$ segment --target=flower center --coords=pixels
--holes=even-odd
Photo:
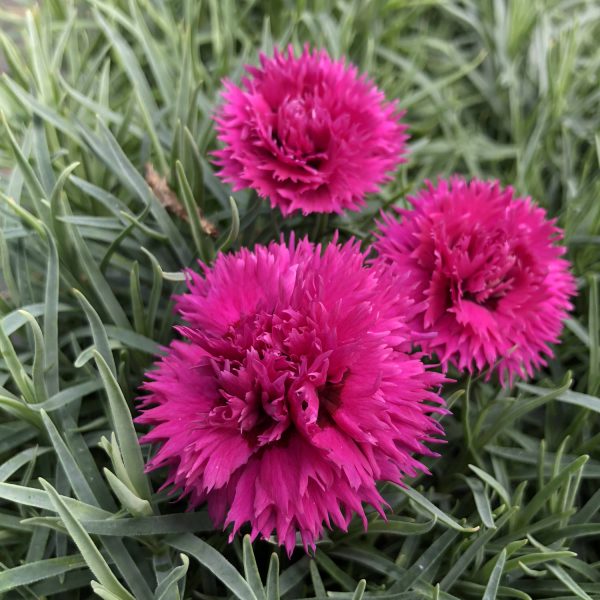
[[[347,372],[330,373],[328,355],[305,317],[297,315],[289,316],[259,315],[233,325],[222,340],[210,343],[212,357],[209,361],[217,380],[218,398],[207,419],[209,425],[235,428],[254,446],[259,447],[278,442],[284,443],[291,430],[309,437],[324,424],[328,422],[338,407]]]
[[[445,257],[442,253],[443,264],[442,268],[449,282],[449,303],[455,304],[463,299],[494,310],[501,299],[514,288],[524,267],[524,256],[501,229],[491,233],[477,230],[461,234],[450,244]]]
[[[297,159],[303,159],[314,162],[313,167],[318,169],[322,155],[327,149],[330,137],[328,112],[322,107],[318,98],[310,95],[306,95],[301,97],[287,98],[282,102],[277,111],[276,121],[273,130],[273,137],[283,151]]]

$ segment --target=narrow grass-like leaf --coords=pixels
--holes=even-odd
[[[600,536],[600,523],[588,523],[584,524],[578,524],[570,525],[554,530],[549,531],[544,533],[544,539],[548,544],[561,539],[573,539],[590,536],[595,537]]]
[[[142,517],[152,515],[152,508],[149,502],[138,497],[129,489],[127,485],[118,478],[109,470],[105,468],[103,472],[112,490],[124,509],[126,509],[133,517]]]
[[[366,587],[366,581],[365,579],[361,579],[358,584],[356,589],[352,597],[352,600],[362,600]]]
[[[78,355],[73,364],[77,369],[84,367],[88,362],[92,360],[93,354],[96,350],[96,345],[92,345],[87,347]],[[111,351],[113,351],[123,347],[119,342],[113,340],[109,340],[108,346]]]
[[[36,402],[45,402],[48,398],[48,392],[45,379],[45,368],[46,362],[44,338],[40,327],[35,318],[25,311],[20,311],[24,318],[27,319],[32,331],[34,339],[34,356],[32,368],[32,378],[34,394],[34,398]]]
[[[590,335],[589,354],[588,384],[587,389],[589,395],[596,396],[600,390],[600,307],[598,275],[588,276],[589,290],[588,330]]]
[[[192,172],[194,177],[193,196],[197,207],[201,214],[203,214],[205,207],[204,184],[203,168],[201,155],[193,135],[187,126],[183,128],[183,139],[186,144],[190,154],[193,167]]]
[[[191,187],[185,174],[183,166],[181,162],[177,160],[176,165],[176,172],[178,187],[180,191],[182,200],[186,209],[196,249],[197,254],[204,263],[208,258],[206,255],[204,239],[206,237],[202,230],[198,210]]]
[[[269,567],[267,575],[266,592],[266,600],[280,600],[279,571],[279,560],[276,553],[272,553],[270,558]]]
[[[563,583],[573,594],[582,600],[594,600],[591,596],[585,592],[579,584],[561,567],[557,565],[548,564],[547,569],[555,575],[557,579]]]
[[[157,536],[195,532],[213,532],[215,528],[211,520],[205,512],[198,512],[194,513],[184,513],[169,515],[113,519],[109,520],[87,519],[81,519],[82,526],[91,534],[115,537],[130,537]]]
[[[90,584],[95,595],[104,600],[122,600],[121,597],[113,593],[103,586],[96,581],[92,580]]]
[[[0,120],[6,131],[11,148],[16,161],[23,174],[24,180],[33,201],[37,214],[45,220],[48,216],[48,211],[40,201],[47,196],[40,181],[29,162],[21,150],[21,145],[17,142],[5,116],[4,112],[0,111]]]
[[[63,193],[64,187],[67,181],[68,181],[75,169],[79,167],[81,163],[76,161],[67,166],[60,174],[56,180],[54,186],[50,195],[49,201],[51,206],[55,205],[59,200],[62,193]]]
[[[0,454],[5,453],[12,453],[17,451],[24,444],[36,437],[37,431],[33,426],[25,421],[15,420],[3,420],[3,434],[0,438]],[[30,474],[26,473],[23,479],[27,480]]]
[[[426,511],[436,517],[438,521],[457,531],[464,532],[472,532],[477,531],[480,527],[463,527],[453,519],[437,507],[421,494],[412,488],[408,487],[394,486],[400,491]]]
[[[100,14],[97,10],[93,10],[94,16],[107,38],[113,46],[131,82],[134,93],[139,98],[138,107],[147,126],[149,135],[159,162],[160,170],[164,173],[168,172],[168,167],[163,149],[159,141],[156,125],[153,120],[158,113],[158,109],[154,101],[153,95],[139,63],[130,46],[117,30],[110,25]]]
[[[56,244],[48,229],[46,227],[46,242],[48,246],[48,258],[44,298],[44,311],[43,336],[45,347],[45,385],[50,396],[59,392],[59,363],[58,336],[59,290],[59,259]]]
[[[314,559],[310,561],[310,571],[311,579],[315,595],[316,596],[326,597],[326,590],[321,577],[316,563]]]
[[[7,413],[22,421],[29,423],[37,428],[41,428],[41,420],[39,417],[31,407],[31,404],[27,404],[23,401],[3,393],[4,394],[0,394],[0,407]]]
[[[178,584],[186,576],[189,566],[189,558],[184,554],[180,554],[182,565],[179,566],[171,570],[171,571],[158,585],[154,596],[155,600],[168,600],[171,598],[179,598]]]
[[[92,379],[65,389],[61,391],[44,402],[36,405],[32,405],[32,409],[37,410],[42,410],[49,412],[63,408],[71,403],[80,400],[82,397],[103,388],[102,380],[98,379],[94,380]]]
[[[107,313],[116,325],[125,328],[131,328],[130,324],[125,312],[116,298],[113,291],[101,271],[83,238],[76,229],[71,229],[76,250],[83,268],[92,287],[99,301],[104,307]]]
[[[506,572],[512,571],[520,568],[521,564],[530,565],[541,564],[556,560],[567,558],[575,557],[576,553],[569,551],[545,551],[543,552],[533,552],[507,561],[505,568]]]
[[[340,560],[346,559],[371,571],[384,575],[391,580],[400,581],[406,573],[408,569],[403,568],[387,557],[384,553],[366,545],[356,543],[351,545],[345,546],[331,551],[331,555]]]
[[[357,586],[357,582],[346,572],[341,568],[323,551],[320,551],[315,554],[315,559],[318,565],[344,589],[349,592],[353,592]]]
[[[114,432],[112,432],[110,442],[109,442],[107,438],[103,436],[100,441],[99,446],[103,448],[111,460],[117,478],[131,490],[135,489],[134,488],[124,463],[122,457]]]
[[[124,153],[111,133],[100,120],[98,124],[103,140],[88,135],[89,141],[100,151],[103,159],[107,164],[129,189],[135,193],[144,203],[150,205],[150,210],[162,231],[168,238],[182,264],[187,265],[190,259],[190,252],[181,234],[172,221],[164,208],[150,190],[147,184]]]
[[[163,101],[168,102],[172,101],[175,86],[172,73],[162,56],[162,50],[160,46],[154,43],[154,37],[146,25],[139,6],[134,0],[130,0],[128,4],[133,18],[133,24],[137,31],[135,32],[140,43],[143,47],[157,84],[160,90]],[[107,9],[111,7],[105,5]]]
[[[500,498],[501,498],[505,505],[510,506],[510,498],[508,493],[504,487],[493,477],[488,473],[477,467],[473,465],[468,465],[470,469],[482,479],[486,483],[493,489],[497,492]]]
[[[183,54],[175,102],[175,117],[182,123],[186,121],[188,109],[190,102],[191,88],[193,84],[193,78],[191,66],[191,57],[193,53],[192,41],[193,37],[191,28],[188,26],[183,32],[181,38],[181,42],[183,49]]]
[[[163,283],[162,269],[154,256],[143,248],[141,249],[145,252],[149,259],[152,267],[153,278],[152,287],[149,300],[148,299],[146,314],[146,332],[152,336],[155,328],[156,317],[160,300]],[[158,345],[153,353],[153,354],[157,354],[159,350]]]
[[[73,289],[72,292],[75,296],[83,309],[90,324],[90,328],[95,347],[97,351],[101,356],[110,369],[112,374],[116,376],[116,367],[104,325],[97,313],[87,299],[79,290]]]
[[[391,517],[384,521],[377,519],[369,523],[366,532],[361,524],[348,530],[350,535],[377,534],[396,535],[403,536],[418,535],[426,533],[432,530],[438,520],[435,517],[428,521],[424,522],[415,522]]]
[[[568,390],[572,383],[571,374],[566,374],[562,382],[557,388],[548,390],[540,397],[536,397],[518,400],[510,407],[502,412],[500,416],[496,418],[487,430],[477,436],[477,441],[478,447],[484,447],[496,437],[498,433],[504,430],[512,423],[532,411],[550,401],[555,399]]]
[[[74,175],[70,175],[69,180],[74,186],[99,202],[117,218],[121,212],[127,210],[127,205],[112,194],[110,192]]]
[[[20,295],[17,283],[12,269],[8,244],[6,238],[5,232],[0,227],[0,272],[3,278],[4,285],[14,304],[18,306],[20,303]],[[9,310],[8,305],[5,310]]]
[[[121,211],[120,216],[121,214],[122,219],[126,221],[131,225],[143,232],[143,233],[156,240],[162,242],[169,241],[166,235],[156,231],[151,228],[145,224],[142,220],[145,216],[146,209],[144,209],[144,213],[137,218],[129,213],[125,211]]]
[[[130,293],[135,330],[142,335],[146,335],[145,325],[144,308],[141,296],[141,291],[139,277],[139,263],[134,260],[130,273]]]
[[[25,371],[21,363],[12,343],[6,334],[4,328],[0,327],[0,356],[2,356],[15,383],[21,393],[28,403],[36,403],[36,398],[33,383]],[[27,320],[26,316],[20,315],[23,319]]]
[[[400,580],[396,581],[389,589],[390,592],[407,591],[432,568],[455,539],[459,532],[454,529],[449,529],[432,543],[430,547],[413,563]]]
[[[48,495],[52,504],[59,515],[89,568],[106,589],[112,592],[119,598],[123,600],[135,600],[131,594],[121,585],[96,547],[87,533],[81,526],[76,517],[74,516],[53,487],[44,480],[41,480],[41,484]]]
[[[486,586],[482,600],[496,600],[498,595],[498,591],[501,579],[504,569],[506,561],[506,549],[503,549],[493,569]]]
[[[110,325],[104,327],[110,339],[116,340],[120,342],[126,347],[140,351],[148,354],[155,355],[160,353],[161,347],[153,340],[128,329],[124,329]]]
[[[5,462],[0,465],[0,482],[3,482],[10,477],[19,469],[23,466],[35,460],[37,456],[44,454],[50,450],[50,448],[31,447],[21,451],[13,456]]]
[[[556,400],[591,410],[597,413],[600,413],[600,398],[593,396],[569,390],[567,390],[556,397]],[[546,389],[541,387],[523,383],[517,383],[518,387],[523,390],[537,395],[543,395],[547,393]]]
[[[465,480],[473,495],[478,512],[484,525],[488,528],[496,528],[492,514],[489,499],[486,494],[484,487],[480,480],[477,480],[472,478],[466,477]]]
[[[231,213],[231,224],[227,236],[219,246],[218,251],[224,252],[230,248],[232,244],[236,241],[239,235],[240,227],[240,223],[239,212],[235,200],[230,195],[229,202]]]
[[[12,198],[7,196],[0,190],[0,199],[2,199],[4,203],[8,205],[15,215],[21,219],[25,225],[37,232],[40,236],[44,237],[44,228],[43,221],[36,217],[36,216],[19,204]]]
[[[528,524],[533,518],[541,509],[555,491],[565,484],[569,478],[583,468],[585,464],[589,459],[587,454],[576,459],[561,471],[558,475],[549,481],[545,487],[539,490],[520,513],[518,521],[521,524]]]
[[[8,67],[7,71],[17,80],[20,85],[29,85],[29,77],[31,77],[31,73],[23,60],[22,52],[11,40],[9,36],[2,31],[0,31],[0,46],[2,50],[4,60]]]
[[[480,581],[486,582],[489,578],[500,555],[495,555],[486,562],[479,570],[476,577]],[[527,545],[528,541],[527,539],[519,539],[509,543],[505,548],[507,558],[518,552]]]
[[[34,113],[76,142],[80,142],[80,137],[72,122],[60,115],[56,110],[41,102],[14,81],[6,74],[6,73],[0,74],[0,82],[14,95],[16,99]],[[37,187],[35,182],[31,180],[30,185]]]
[[[73,455],[62,438],[54,424],[46,412],[42,410],[41,415],[43,422],[51,442],[54,447],[57,457],[78,499],[81,501],[91,505],[97,506],[98,502],[90,486]]]
[[[34,77],[39,88],[41,97],[45,100],[49,100],[52,96],[53,92],[51,84],[52,80],[46,76],[49,70],[44,47],[38,31],[38,25],[35,20],[32,10],[27,10],[25,14],[25,20],[27,32],[27,40],[29,48],[29,54],[31,58],[31,66]],[[39,14],[36,10],[36,18],[39,19]]]
[[[528,465],[537,466],[538,462],[538,457],[536,452],[523,450],[522,448],[514,448],[490,445],[486,448],[492,455],[518,463]],[[600,478],[600,462],[589,460],[584,466],[583,473],[583,477],[596,479]],[[551,474],[553,470],[553,465],[556,455],[546,452],[545,457],[545,462],[543,467],[546,474]],[[561,466],[566,466],[569,460],[575,460],[575,457],[571,455],[566,455],[562,457]],[[510,502],[515,504],[515,498]],[[527,484],[527,480],[521,483]],[[532,478],[536,477],[532,473]]]
[[[98,352],[94,352],[94,357],[104,384],[109,404],[112,422],[125,465],[131,480],[139,497],[149,501],[151,494],[148,481],[144,471],[144,464],[138,439],[132,421],[128,405],[116,380],[105,360]]]
[[[445,590],[450,590],[453,585],[462,575],[476,557],[478,553],[482,551],[490,541],[497,533],[510,519],[512,515],[516,512],[516,507],[506,511],[498,521],[496,528],[486,530],[482,531],[461,556],[457,558],[440,583]]]
[[[75,569],[85,566],[86,563],[80,554],[31,562],[27,564],[0,572],[0,592],[6,592],[16,588],[63,574]]]
[[[64,264],[71,266],[75,264],[76,258],[76,241],[72,229],[68,224],[78,225],[77,221],[77,217],[73,217],[67,207],[67,203],[62,194],[58,191],[55,196],[56,188],[51,198],[50,204],[51,220],[51,227],[47,229],[52,231],[52,235],[48,234],[45,242],[50,246],[49,251],[58,253],[56,258],[50,254],[48,260],[53,262],[52,266],[53,270],[48,273],[46,291],[58,294],[59,290],[58,267],[59,267],[57,259],[59,253]],[[73,274],[64,268],[61,273],[71,278]],[[59,177],[59,183],[63,182]]]
[[[245,535],[243,539],[243,555],[244,575],[246,580],[252,589],[255,595],[258,600],[266,600],[265,593],[260,575],[252,547],[252,544],[249,535]]]
[[[548,572],[546,569],[542,570],[537,570],[530,568],[522,562],[519,562],[519,566],[524,573],[528,576],[534,578],[541,578],[546,576]]]
[[[39,120],[35,119],[33,123],[32,136],[32,148],[33,160],[39,174],[40,182],[44,189],[45,193],[43,197],[46,201],[48,199],[55,183],[55,177],[53,169],[45,130]],[[54,133],[52,129],[48,129],[51,135]]]
[[[219,552],[203,541],[189,533],[176,536],[170,536],[166,538],[168,544],[178,550],[186,553],[193,557],[202,565],[215,575],[235,596],[241,600],[257,600],[254,593],[248,584],[240,574]]]
[[[572,524],[583,524],[590,521],[600,509],[600,489],[597,489],[589,499],[571,520]]]

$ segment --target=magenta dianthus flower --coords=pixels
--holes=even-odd
[[[365,520],[363,502],[372,504],[382,515],[384,502],[375,485],[378,479],[401,483],[403,475],[427,470],[413,454],[433,455],[425,445],[443,431],[431,413],[445,411],[442,400],[433,389],[445,380],[442,375],[426,369],[419,358],[405,353],[411,334],[403,316],[415,308],[401,291],[404,277],[389,269],[368,268],[357,243],[330,244],[323,250],[308,241],[290,241],[219,256],[212,267],[205,267],[202,276],[189,271],[189,292],[177,298],[177,310],[189,325],[177,327],[184,340],[173,341],[143,387],[147,393],[141,400],[143,412],[137,420],[153,427],[142,441],[159,446],[147,469],[168,468],[166,485],[182,491],[192,509],[205,500],[214,523],[232,526],[232,537],[245,523],[250,525],[252,538],[274,534],[291,554],[299,532],[304,548],[313,547],[326,525],[345,529],[355,512]]]
[[[224,148],[214,153],[221,178],[232,185],[235,191],[247,188],[254,188],[261,197],[270,199],[272,207],[279,207],[285,216],[299,209],[304,213],[341,213],[345,210],[358,210],[364,203],[365,194],[379,191],[380,184],[390,179],[389,174],[400,163],[405,152],[406,126],[400,122],[402,114],[365,75],[358,76],[357,69],[343,60],[333,61],[324,50],[310,52],[308,46],[297,59],[290,45],[286,54],[275,51],[274,57],[260,56],[261,67],[246,66],[249,77],[243,77],[240,88],[230,81],[225,81],[224,102],[216,116],[218,139],[224,143]]]
[[[467,181],[460,177],[454,177],[449,181],[440,180],[436,187],[430,183],[414,197],[409,198],[414,210],[397,210],[401,217],[399,221],[388,215],[384,216],[375,246],[379,254],[376,263],[392,264],[409,273],[414,300],[422,306],[416,327],[438,334],[422,342],[423,348],[436,353],[443,364],[452,363],[460,370],[489,369],[488,376],[497,369],[503,382],[512,382],[515,375],[532,376],[534,369],[546,364],[543,355],[552,356],[551,344],[557,342],[575,290],[574,279],[564,258],[565,248],[557,244],[563,233],[531,199],[514,197],[512,187],[502,188],[497,182]]]

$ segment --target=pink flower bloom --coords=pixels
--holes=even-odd
[[[243,78],[241,87],[225,80],[224,102],[216,117],[218,137],[226,146],[215,153],[216,163],[221,169],[218,174],[224,181],[232,184],[235,191],[250,187],[256,190],[261,197],[270,199],[272,207],[278,206],[285,216],[299,209],[304,213],[341,213],[345,210],[358,210],[364,203],[364,194],[378,192],[380,184],[390,179],[389,175],[403,159],[407,136],[395,103],[386,102],[384,94],[363,75],[359,77],[356,68],[343,60],[333,61],[324,50],[310,52],[308,45],[301,56],[296,58],[290,45],[286,55],[275,50],[274,58],[260,56],[261,68],[245,66],[250,76]]]
[[[532,376],[534,369],[546,364],[543,355],[553,356],[550,344],[557,342],[575,290],[574,279],[568,270],[569,264],[563,257],[565,248],[555,243],[563,237],[561,231],[530,198],[515,198],[511,187],[501,188],[497,182],[467,181],[455,176],[449,182],[441,180],[436,187],[431,183],[415,197],[409,198],[415,210],[398,210],[401,220],[386,215],[375,245],[381,257],[375,262],[393,264],[410,273],[409,279],[415,284],[413,297],[422,306],[417,327],[439,334],[423,342],[424,349],[435,352],[443,364],[452,363],[460,370],[489,369],[488,377],[496,367],[503,382],[511,382],[515,375]]]
[[[403,475],[427,470],[413,455],[433,453],[424,446],[443,430],[430,413],[443,411],[441,398],[430,388],[444,382],[443,375],[427,370],[418,357],[405,354],[411,334],[398,308],[409,313],[414,308],[401,292],[402,277],[389,269],[367,268],[357,243],[331,244],[324,250],[306,241],[293,242],[276,243],[217,257],[213,267],[204,267],[203,276],[189,271],[189,292],[177,298],[177,309],[189,325],[177,328],[186,341],[173,341],[156,369],[148,374],[139,422],[154,426],[142,442],[161,445],[147,469],[168,467],[167,485],[183,491],[192,509],[206,500],[215,524],[233,525],[232,536],[245,524],[250,523],[252,538],[277,534],[278,540],[291,554],[299,531],[304,547],[313,547],[325,525],[346,528],[354,512],[365,518],[362,502],[370,503],[382,514],[384,502],[376,487],[377,479],[400,483]]]

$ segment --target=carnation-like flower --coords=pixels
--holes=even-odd
[[[184,340],[174,340],[154,371],[149,372],[139,422],[154,426],[142,441],[159,446],[147,468],[168,467],[166,485],[182,491],[192,509],[206,500],[214,524],[232,525],[232,535],[249,523],[252,538],[275,535],[291,554],[299,532],[304,548],[313,547],[326,525],[345,529],[355,512],[365,520],[364,503],[371,503],[382,515],[385,504],[375,485],[378,479],[401,483],[403,475],[427,470],[414,455],[432,455],[425,445],[443,431],[431,413],[445,411],[434,388],[444,380],[442,375],[426,369],[419,358],[405,353],[411,334],[402,314],[414,308],[402,292],[402,275],[365,266],[365,256],[355,242],[328,245],[325,250],[306,241],[277,243],[218,257],[212,267],[203,267],[203,275],[188,272],[189,292],[177,298],[177,310],[188,324],[177,328]]]
[[[558,243],[563,233],[531,199],[514,197],[512,187],[502,188],[497,182],[467,181],[457,176],[448,181],[441,180],[436,187],[430,183],[414,197],[409,198],[414,210],[398,210],[400,221],[386,214],[377,237],[378,263],[394,265],[409,273],[415,301],[422,306],[416,326],[426,332],[438,332],[433,338],[422,340],[422,346],[429,351],[435,352],[443,364],[452,363],[460,370],[489,369],[487,377],[497,369],[503,382],[512,382],[515,375],[532,376],[534,369],[546,364],[544,356],[552,356],[551,344],[557,342],[567,313],[571,309],[570,298],[575,292],[574,279],[564,258],[565,248]]]
[[[261,197],[270,199],[272,207],[278,206],[285,216],[299,209],[304,213],[341,213],[345,210],[358,210],[364,203],[365,194],[375,192],[401,161],[405,149],[405,125],[400,122],[402,114],[365,75],[359,76],[356,68],[343,60],[333,61],[324,50],[311,52],[307,46],[301,56],[296,58],[290,45],[286,54],[276,51],[273,58],[260,54],[261,67],[245,66],[249,76],[243,78],[240,88],[230,81],[224,81],[223,103],[216,116],[218,138],[225,146],[215,153],[220,178],[233,185],[234,192],[248,187],[255,189]]]

